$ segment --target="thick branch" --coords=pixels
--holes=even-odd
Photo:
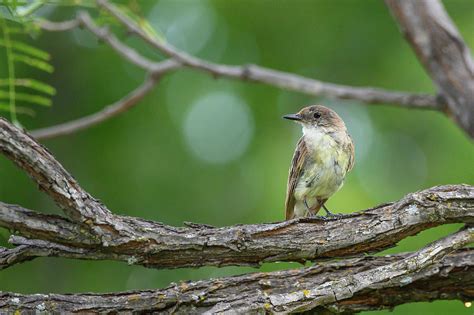
[[[230,310],[250,313],[288,310],[295,307],[294,303],[281,304],[273,301],[282,301],[282,297],[302,296],[296,305],[304,305],[315,299],[311,294],[316,291],[333,298],[338,289],[328,292],[327,282],[337,282],[343,279],[353,279],[369,271],[406,261],[409,254],[381,257],[369,257],[326,263],[319,263],[307,268],[266,273],[256,273],[218,279],[176,284],[161,290],[136,291],[102,294],[46,294],[23,295],[5,292],[0,294],[0,313],[42,311],[53,313],[88,312],[158,312],[183,314],[208,312],[213,313],[224,313]],[[391,281],[376,283],[374,277],[369,277],[358,291],[338,301],[329,301],[313,307],[313,311],[352,312],[367,310],[392,308],[400,304],[412,302],[431,301],[437,299],[471,301],[474,297],[474,249],[458,251],[427,267],[413,272],[406,269],[400,272],[408,272],[411,276],[395,278]]]
[[[91,248],[87,248],[73,247],[36,239],[27,239],[17,236],[10,236],[10,243],[18,246],[14,248],[10,249],[0,247],[0,270],[5,269],[13,265],[25,262],[33,259],[37,257],[65,257],[73,259],[79,259],[83,260],[87,259],[100,260],[110,260],[113,256],[115,260],[126,260],[128,257],[120,257],[111,253],[104,254]]]
[[[23,170],[73,219],[86,231],[71,238],[75,230],[67,220],[59,225],[57,216],[51,221],[67,230],[60,233],[53,230],[50,223],[43,227],[44,216],[31,215],[28,210],[21,210],[4,204],[0,205],[9,209],[0,213],[0,221],[3,226],[18,230],[26,236],[74,247],[90,248],[93,243],[100,255],[109,254],[113,260],[127,258],[127,262],[162,268],[189,267],[208,265],[220,266],[229,265],[257,265],[263,262],[282,261],[299,261],[353,255],[381,250],[395,244],[400,240],[427,228],[446,223],[461,222],[472,223],[474,214],[474,187],[465,185],[442,186],[411,194],[396,203],[384,205],[337,220],[305,219],[273,224],[258,224],[217,228],[205,226],[177,228],[141,219],[114,215],[103,205],[82,189],[76,181],[47,150],[26,134],[3,119],[0,119],[0,150]],[[88,235],[90,229],[93,233]]]
[[[108,231],[108,240],[105,244],[85,230],[77,228],[71,221],[59,217],[41,214],[0,202],[0,225],[32,239],[41,239],[64,246],[62,252],[56,248],[53,256],[77,258],[75,253],[78,249],[82,250],[82,259],[109,259],[156,268],[197,267],[207,265],[219,266],[232,265],[251,265],[256,266],[264,262],[285,261],[299,261],[358,255],[370,252],[377,252],[394,245],[400,240],[434,226],[450,223],[474,223],[474,186],[453,185],[437,187],[411,194],[395,203],[384,205],[335,220],[309,219],[295,220],[281,223],[242,225],[219,228],[215,228],[204,225],[178,228],[136,218],[118,216],[108,217],[111,222]],[[15,245],[37,245],[26,239],[16,239]],[[116,226],[127,226],[128,236],[114,230]]]
[[[470,50],[439,0],[385,0],[402,31],[430,76],[436,84],[441,94],[447,103],[447,111],[453,116],[455,121],[474,139],[474,64]]]
[[[92,242],[102,257],[108,253],[112,259],[125,259],[129,262],[160,268],[193,267],[208,265],[220,266],[229,265],[258,265],[263,262],[282,261],[299,261],[353,255],[381,250],[395,244],[400,240],[427,228],[446,223],[463,222],[472,224],[474,213],[474,187],[465,185],[442,186],[411,194],[396,203],[384,205],[337,220],[305,219],[273,224],[258,224],[217,228],[205,226],[177,228],[141,219],[114,215],[103,205],[82,189],[76,181],[47,150],[26,134],[5,120],[0,118],[0,150],[23,170],[74,220],[84,227],[85,232],[71,238],[74,229],[68,221],[60,224],[66,231],[52,234],[50,222],[42,228],[42,218],[36,215],[30,215],[28,210],[22,210],[0,203],[9,210],[0,212],[0,221],[3,226],[23,232],[25,236],[41,239],[74,247],[90,248]],[[59,223],[57,215],[52,222]],[[89,229],[92,235],[87,235]]]
[[[20,263],[31,260],[36,257],[40,256],[38,252],[35,252],[35,248],[30,247],[26,245],[22,245],[11,249],[0,247],[0,270],[4,269],[15,264]],[[44,250],[40,249],[41,253]]]
[[[13,234],[17,232],[26,237],[35,239],[41,239],[56,243],[73,244],[78,247],[82,247],[100,244],[100,241],[81,226],[70,220],[56,215],[48,215],[25,209],[16,205],[10,205],[0,201],[0,226],[9,229]]]
[[[284,295],[276,295],[269,298],[277,310],[288,311],[303,311],[310,310],[317,306],[322,305],[352,297],[356,293],[367,289],[367,285],[374,289],[383,288],[386,282],[396,283],[400,285],[407,282],[410,283],[418,272],[431,265],[445,255],[474,241],[474,227],[470,227],[448,236],[433,243],[399,261],[371,269],[363,271],[354,275],[325,282],[322,286],[308,290],[309,292]],[[303,305],[298,304],[302,301]]]
[[[102,237],[105,234],[100,232],[103,219],[113,216],[108,209],[82,189],[77,182],[47,150],[30,136],[11,124],[3,118],[0,118],[0,151],[20,168],[24,170],[38,185],[40,189],[50,196],[54,200],[58,206],[62,208],[68,216],[84,227],[89,227]]]

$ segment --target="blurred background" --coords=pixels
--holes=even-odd
[[[474,184],[474,146],[464,133],[444,115],[434,112],[311,97],[259,84],[219,79],[191,70],[180,70],[165,77],[149,96],[131,111],[97,126],[70,136],[44,141],[46,146],[92,195],[100,199],[117,214],[136,216],[176,226],[188,221],[221,226],[236,224],[280,221],[284,219],[284,202],[288,170],[295,145],[301,133],[299,125],[280,119],[283,114],[292,113],[309,104],[320,103],[335,109],[345,121],[356,145],[356,166],[347,178],[345,185],[327,204],[332,211],[346,213],[399,199],[407,193],[436,185],[462,183]],[[382,1],[324,1],[166,0],[162,1],[136,1],[132,2],[171,43],[188,52],[212,61],[230,64],[252,63],[330,82],[358,86],[370,86],[406,91],[434,93],[433,85],[402,36]],[[46,74],[17,66],[18,75],[40,78],[58,90],[51,108],[34,107],[36,117],[20,116],[19,120],[28,129],[49,126],[95,112],[128,93],[144,80],[144,72],[128,63],[86,31],[79,29],[64,33],[43,33],[36,39],[23,39],[51,53],[54,74]],[[0,290],[27,293],[111,291],[159,288],[181,280],[203,279],[256,271],[256,269],[235,267],[168,270],[155,270],[108,261],[81,261],[50,258],[41,258],[0,272]],[[0,200],[47,213],[62,213],[12,162],[0,156]],[[474,2],[467,0],[450,0],[443,2],[468,45],[474,48]],[[402,305],[394,310],[395,314],[429,313],[436,314],[474,314],[459,301]],[[449,225],[429,230],[401,242],[399,246],[381,254],[414,250],[457,229],[459,225]],[[70,8],[55,9],[48,7],[39,12],[51,20],[71,19],[75,12]],[[159,60],[161,56],[134,37],[125,37],[125,41],[148,56]],[[260,270],[265,271],[301,266],[295,263],[265,264]],[[6,77],[5,53],[0,49],[0,77]],[[7,246],[8,232],[0,229],[0,246]]]

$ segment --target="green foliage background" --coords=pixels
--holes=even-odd
[[[284,114],[294,112],[304,105],[321,102],[331,106],[342,115],[355,139],[358,154],[355,169],[348,177],[345,186],[327,204],[335,212],[350,212],[397,199],[410,192],[436,185],[454,183],[474,184],[474,145],[460,129],[441,113],[384,106],[367,106],[347,101],[324,100],[257,84],[213,78],[191,70],[181,70],[165,77],[152,93],[136,108],[112,120],[77,134],[43,142],[91,194],[100,199],[116,213],[181,225],[183,221],[201,222],[218,226],[283,220],[287,172],[295,144],[300,134],[299,127],[279,118]],[[163,1],[137,1],[144,15],[164,32],[169,41],[206,59],[229,64],[253,63],[336,83],[433,93],[433,86],[408,45],[403,39],[382,1],[329,0],[263,1],[216,1],[167,0]],[[20,117],[21,123],[29,129],[52,125],[94,112],[121,97],[138,85],[144,78],[142,71],[127,63],[83,29],[65,33],[46,33],[28,42],[50,53],[55,70],[54,74],[44,74],[29,68],[18,67],[19,75],[32,76],[48,83],[58,89],[51,108],[35,108],[36,117]],[[68,292],[102,292],[163,287],[173,282],[251,272],[256,269],[234,267],[167,270],[154,270],[108,261],[99,262],[41,258],[0,272],[0,290],[27,293]],[[26,175],[0,156],[0,200],[49,213],[61,213],[35,186]],[[444,1],[448,11],[470,47],[474,47],[474,2],[467,0]],[[473,314],[462,303],[455,301],[404,305],[394,309],[396,314],[426,313],[435,314]],[[458,229],[453,225],[433,229],[406,240],[387,253],[412,250]],[[53,20],[71,18],[74,12],[70,7],[56,10],[44,9],[41,13]],[[129,37],[125,41],[152,58],[162,58],[137,39]],[[266,264],[260,269],[266,271],[299,266],[295,264]],[[5,53],[0,49],[0,77],[6,77]],[[0,245],[6,246],[9,233],[1,229]],[[197,149],[189,146],[190,139],[202,141]],[[215,158],[202,157],[202,150],[210,150]]]

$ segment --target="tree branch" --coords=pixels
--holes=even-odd
[[[392,309],[399,305],[416,302],[429,302],[437,300],[459,300],[463,302],[471,302],[474,298],[474,274],[473,270],[474,254],[474,250],[471,249],[467,250],[459,250],[453,254],[447,255],[439,262],[429,266],[413,277],[407,277],[391,283],[391,287],[377,288],[368,289],[364,292],[358,293],[352,297],[330,305],[324,306],[319,306],[313,309],[315,314],[319,314],[326,310],[332,313],[349,313],[386,309]]]
[[[324,96],[333,98],[357,100],[369,104],[390,104],[402,107],[437,110],[443,107],[442,102],[435,96],[424,94],[416,94],[387,90],[371,87],[355,87],[324,82],[290,73],[269,69],[255,65],[231,66],[208,62],[178,50],[166,42],[157,40],[148,36],[142,29],[107,1],[99,1],[100,5],[104,7],[120,21],[124,24],[129,32],[136,34],[154,47],[172,58],[166,64],[155,62],[143,56],[120,41],[106,28],[100,28],[93,21],[87,12],[80,12],[76,19],[62,22],[54,22],[42,20],[38,23],[41,28],[48,31],[66,31],[79,26],[83,26],[109,45],[119,54],[130,62],[148,71],[164,74],[178,68],[187,67],[206,72],[216,77],[225,77],[240,80],[247,80],[262,83],[284,89],[316,96]],[[96,123],[88,124],[88,120],[93,121],[95,120],[88,116],[82,119],[38,130],[32,131],[32,135],[40,139],[51,138],[68,134],[87,128]],[[99,111],[96,116],[102,115]]]
[[[437,86],[442,96],[446,101],[448,114],[452,115],[454,120],[474,139],[474,63],[469,49],[456,27],[445,10],[441,2],[437,0],[385,0],[405,36],[428,73]]]
[[[109,210],[80,187],[78,183],[46,149],[27,134],[11,124],[3,118],[0,118],[0,151],[8,158],[27,173],[39,187],[43,191],[51,197],[59,207],[63,209],[68,216],[84,228],[90,228],[95,231],[99,236],[104,234],[100,232],[101,228],[102,220],[112,216]]]
[[[283,311],[293,309],[298,306],[311,307],[315,314],[326,310],[332,312],[355,312],[378,309],[390,309],[400,304],[414,302],[457,299],[463,301],[471,301],[474,297],[474,249],[459,250],[424,268],[420,265],[413,270],[408,268],[399,271],[397,277],[387,281],[377,282],[381,277],[368,277],[356,291],[336,301],[333,296],[340,293],[338,286],[333,292],[327,283],[342,282],[346,279],[353,280],[372,270],[383,270],[386,279],[388,267],[407,261],[413,255],[403,254],[381,257],[368,257],[316,264],[312,267],[306,268],[265,273],[254,273],[218,279],[175,284],[160,290],[133,291],[103,294],[44,294],[24,295],[6,292],[0,293],[0,312],[4,313],[41,311],[49,313],[94,312],[108,313],[119,312],[158,312],[167,314],[212,313],[224,313],[228,311],[250,313]],[[307,304],[321,298],[324,295],[328,301],[317,305]],[[417,257],[412,260],[412,266],[422,259]],[[290,297],[285,304],[283,297]],[[313,296],[313,292],[318,292],[318,297]],[[296,296],[301,298],[294,302]]]
[[[281,294],[270,296],[271,301],[276,310],[296,312],[311,310],[315,307],[337,301],[352,297],[356,293],[367,289],[367,286],[377,289],[383,288],[386,282],[396,283],[399,285],[406,283],[411,283],[418,272],[431,265],[445,255],[474,241],[474,227],[470,227],[432,243],[420,250],[399,261],[364,271],[350,276],[329,281],[316,288],[309,289],[308,292],[302,292],[286,294]]]
[[[98,5],[106,10],[120,22],[132,34],[137,35],[153,47],[179,62],[184,66],[206,72],[216,77],[222,76],[235,79],[252,81],[275,86],[284,89],[300,92],[311,95],[322,96],[345,99],[352,99],[364,102],[370,104],[390,104],[405,107],[411,107],[427,109],[439,109],[442,105],[435,96],[420,94],[412,94],[401,92],[394,92],[376,88],[368,87],[354,87],[329,83],[307,78],[293,74],[264,68],[255,65],[237,66],[231,66],[214,63],[201,59],[179,50],[165,41],[155,39],[142,30],[135,22],[126,16],[114,5],[106,0],[97,0]]]
[[[38,25],[41,29],[54,32],[59,31],[67,31],[79,27],[84,27],[98,38],[106,43],[121,56],[128,61],[147,71],[151,72],[156,71],[155,68],[161,68],[162,66],[160,62],[153,61],[145,57],[119,40],[114,34],[109,31],[107,27],[98,27],[90,16],[86,11],[80,11],[75,19],[68,21],[60,22],[56,22],[45,20],[39,20]],[[176,64],[178,67],[178,63],[173,61],[172,63]]]
[[[55,32],[59,32],[68,31],[80,26],[81,22],[77,18],[75,19],[67,20],[59,22],[47,21],[49,20],[41,19],[38,23],[40,27],[41,28],[48,31]]]
[[[13,265],[29,261],[37,257],[57,257],[62,255],[58,254],[67,252],[70,258],[83,259],[86,250],[75,248],[71,248],[40,240],[29,240],[27,241],[33,245],[21,245],[11,249],[0,247],[0,270],[5,269]],[[13,239],[21,239],[20,237],[12,236]]]
[[[115,260],[126,260],[126,257],[122,257],[111,253],[105,254],[97,251],[92,248],[84,248],[67,246],[38,239],[28,239],[18,236],[11,236],[9,242],[14,245],[19,245],[14,248],[8,249],[0,247],[0,270],[5,269],[14,265],[28,261],[38,257],[65,257],[73,259],[90,260],[107,260],[115,256]]]
[[[39,26],[45,30],[54,31],[62,31],[71,29],[76,27],[83,26],[114,49],[117,53],[130,62],[140,67],[149,73],[147,78],[144,83],[122,99],[106,107],[100,111],[84,117],[64,123],[36,130],[31,131],[31,135],[37,139],[47,139],[70,134],[93,126],[118,115],[137,105],[153,88],[158,82],[161,76],[180,67],[179,63],[172,60],[157,62],[152,61],[137,52],[121,42],[106,28],[101,28],[96,25],[87,12],[83,11],[77,14],[76,19],[63,22],[54,22],[43,20],[39,21]]]
[[[14,233],[18,233],[28,238],[39,239],[45,240],[50,242],[66,244],[72,244],[77,247],[86,247],[100,244],[99,240],[81,226],[70,220],[61,216],[39,213],[34,211],[28,210],[16,205],[10,205],[0,201],[0,227],[8,229]]]
[[[70,236],[77,233],[68,221],[59,223],[60,218],[56,216],[47,222],[53,222],[66,230],[59,233],[49,223],[42,227],[45,216],[32,215],[30,211],[1,203],[0,221],[2,226],[15,229],[27,236],[75,247],[90,248],[92,243],[102,255],[110,255],[112,259],[125,259],[129,262],[159,268],[194,267],[208,265],[218,266],[233,265],[258,265],[263,262],[284,261],[298,261],[354,255],[382,250],[397,243],[401,239],[425,229],[441,224],[459,222],[472,223],[474,214],[474,187],[466,185],[441,186],[411,194],[395,203],[384,205],[335,220],[303,219],[271,224],[258,224],[215,228],[204,226],[177,228],[141,219],[114,215],[101,203],[88,194],[48,151],[33,139],[4,119],[0,119],[0,151],[26,172],[82,229],[75,237]]]
[[[165,61],[160,64],[160,68],[155,68],[156,73],[148,75],[145,81],[138,87],[123,98],[114,103],[109,105],[97,112],[87,116],[60,124],[44,128],[31,131],[31,135],[35,138],[39,140],[47,139],[70,134],[91,127],[116,116],[124,112],[137,105],[148,93],[152,91],[158,81],[158,75],[168,71],[174,68],[176,64],[171,61]]]
[[[45,253],[55,244],[61,245],[62,251],[55,247],[55,252],[51,255],[56,257],[77,258],[76,251],[81,249],[82,259],[96,260],[103,259],[124,261],[129,264],[142,265],[153,268],[169,268],[210,266],[243,265],[257,266],[264,262],[314,260],[357,255],[379,251],[395,245],[398,241],[421,231],[441,224],[458,223],[474,223],[474,186],[453,185],[436,187],[409,195],[397,202],[349,215],[337,220],[303,219],[279,223],[243,225],[219,228],[215,228],[203,225],[191,225],[191,227],[173,227],[137,218],[118,216],[109,217],[115,221],[110,230],[117,226],[127,226],[128,236],[112,237],[118,232],[110,232],[109,240],[104,243],[86,230],[82,229],[69,220],[56,216],[42,214],[16,206],[0,203],[0,225],[31,239],[41,239],[48,242]],[[17,245],[39,245],[23,238],[14,238],[11,242]]]

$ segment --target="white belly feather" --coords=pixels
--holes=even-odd
[[[323,200],[327,199],[342,187],[350,157],[350,153],[345,151],[343,146],[339,143],[330,135],[316,128],[303,128],[305,143],[308,148],[309,155],[304,168],[304,172],[299,179],[294,192],[294,196],[296,200],[295,209],[296,216],[304,215],[306,208],[303,201],[306,201],[309,207],[316,204],[318,200]]]

